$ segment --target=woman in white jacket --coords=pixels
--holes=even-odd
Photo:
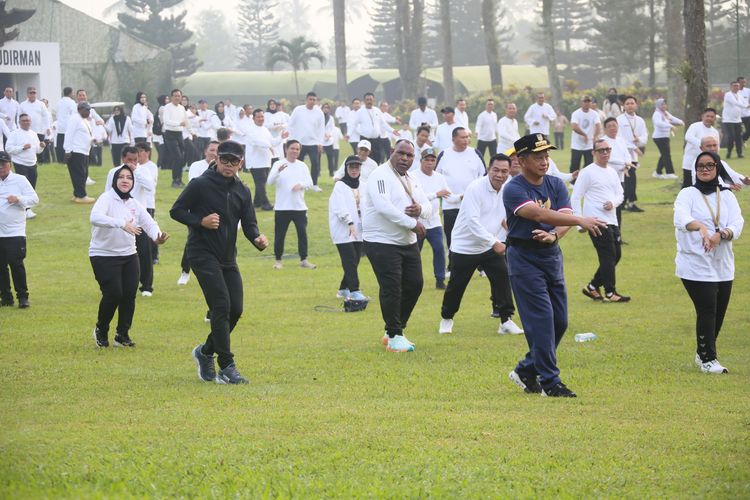
[[[361,292],[357,268],[363,252],[363,246],[362,227],[360,213],[360,183],[361,159],[356,155],[351,155],[345,161],[344,177],[335,183],[329,202],[329,227],[332,240],[336,246],[339,253],[344,273],[337,295],[338,298],[357,300],[367,299]]]
[[[716,341],[723,322],[730,298],[734,276],[734,257],[732,249],[733,241],[740,236],[744,223],[738,202],[730,189],[718,183],[721,177],[731,184],[718,154],[703,151],[696,159],[695,167],[697,178],[694,185],[681,190],[674,204],[674,221],[677,242],[676,275],[681,279],[694,305],[697,316],[696,329],[697,350],[695,361],[704,373],[728,373],[727,369],[717,361]]]
[[[135,308],[135,297],[139,281],[139,262],[134,238],[144,230],[156,244],[163,244],[170,236],[161,232],[157,224],[142,205],[130,195],[134,185],[133,171],[126,165],[114,172],[112,188],[101,195],[93,207],[91,213],[92,235],[89,250],[89,254],[94,274],[102,293],[98,311],[98,318],[94,332],[94,339],[98,347],[109,347],[108,334],[110,323],[114,316],[115,311],[119,309],[114,346],[136,346],[129,336],[129,332]]]

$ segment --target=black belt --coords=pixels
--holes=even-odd
[[[537,241],[532,239],[512,238],[508,237],[506,242],[508,245],[519,248],[536,250],[540,250],[552,248],[557,245],[557,241],[550,244]]]

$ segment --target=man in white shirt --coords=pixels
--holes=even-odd
[[[367,193],[363,203],[363,234],[365,253],[370,261],[380,288],[379,297],[381,312],[385,325],[385,335],[382,340],[389,352],[409,352],[414,350],[414,344],[405,337],[404,330],[422,291],[423,285],[422,265],[417,239],[426,237],[426,229],[421,219],[428,219],[431,215],[431,206],[420,185],[408,172],[413,162],[414,146],[410,141],[400,140],[395,143],[394,151],[388,161],[377,168],[371,175],[366,187]]]
[[[185,160],[183,133],[188,126],[188,116],[187,111],[182,104],[182,92],[178,89],[172,89],[170,96],[171,101],[160,108],[162,127],[162,135],[164,140],[165,154],[165,159],[164,166],[172,171],[172,188],[181,188],[185,186],[182,180],[182,170]]]
[[[350,129],[359,135],[361,140],[368,140],[372,145],[372,149],[370,155],[376,163],[380,164],[384,160],[386,153],[382,147],[382,143],[380,139],[382,132],[395,133],[392,127],[386,123],[382,113],[378,108],[374,106],[374,94],[369,92],[364,95],[364,106],[359,109],[353,116],[353,120],[349,122]]]
[[[88,161],[91,148],[94,141],[93,129],[89,121],[91,110],[90,106],[86,101],[77,103],[77,115],[70,118],[65,134],[64,150],[66,162],[73,187],[73,202],[85,204],[95,203],[95,199],[87,196],[86,189],[86,182],[88,175]]]
[[[598,138],[601,133],[601,124],[597,112],[591,108],[592,100],[590,96],[583,96],[581,100],[581,107],[572,113],[570,122],[572,130],[571,135],[571,162],[569,171],[574,172],[580,168],[581,157],[584,161],[584,166],[592,163],[593,159],[592,152],[594,139]]]
[[[356,156],[361,160],[360,174],[359,178],[361,187],[360,190],[361,194],[365,192],[364,185],[367,181],[370,175],[379,165],[370,157],[371,145],[369,141],[363,139],[358,143]],[[334,174],[334,181],[338,181],[344,177],[345,170],[346,166],[344,161]]]
[[[727,132],[726,144],[727,148],[726,159],[730,159],[733,147],[736,148],[737,158],[743,158],[742,119],[742,114],[743,110],[750,109],[750,105],[740,93],[740,85],[738,81],[735,81],[730,84],[730,90],[724,94],[724,106],[722,114],[722,121]]]
[[[64,142],[64,135],[69,119],[77,114],[76,109],[77,104],[72,97],[73,91],[72,87],[65,87],[63,90],[63,97],[58,101],[56,110],[57,132],[57,136],[55,144],[57,161],[61,164],[64,160],[64,150],[63,146]]]
[[[343,135],[347,135],[347,127],[349,114],[351,110],[344,101],[340,101],[334,112],[334,116],[339,127]]]
[[[636,114],[638,103],[637,99],[633,96],[626,96],[623,102],[625,112],[621,114],[617,117],[618,127],[618,136],[621,136],[628,144],[632,157],[631,164],[634,166],[628,172],[628,176],[625,177],[624,196],[625,210],[633,212],[643,212],[643,210],[635,204],[637,197],[636,191],[637,187],[637,169],[639,165],[639,157],[645,153],[645,148],[648,138],[648,131],[644,120]]]
[[[430,218],[425,221],[426,237],[418,240],[419,248],[421,253],[425,239],[429,242],[433,253],[433,268],[437,289],[445,289],[446,260],[442,224],[440,217],[440,199],[446,199],[452,196],[443,175],[435,171],[437,154],[433,148],[427,148],[421,151],[420,168],[411,174],[418,181],[431,204],[432,214]]]
[[[617,172],[607,165],[612,149],[604,138],[600,138],[594,141],[594,162],[583,169],[578,176],[571,198],[574,216],[594,217],[607,223],[606,228],[601,228],[601,234],[595,235],[589,234],[598,256],[599,266],[592,280],[582,289],[582,293],[593,300],[618,303],[628,302],[630,297],[617,293],[615,269],[621,257],[621,236],[616,215],[616,207],[622,203],[624,194]],[[600,287],[604,287],[604,296],[601,292]],[[585,204],[581,210],[581,201]]]
[[[401,124],[401,119],[390,114],[390,104],[386,101],[382,101],[379,106],[383,117],[383,121],[389,126],[391,127],[391,131],[387,131],[386,127],[381,127],[380,142],[384,159],[390,156],[391,148],[391,138],[397,139],[401,137],[401,132],[394,129],[394,127]]]
[[[352,148],[353,154],[357,154],[357,146],[360,140],[360,137],[357,131],[351,129],[350,125],[354,119],[356,112],[360,109],[361,105],[361,100],[357,98],[353,98],[351,104],[351,108],[347,116],[347,133],[345,134],[345,138]]]
[[[17,174],[22,175],[27,178],[32,188],[35,189],[37,180],[37,156],[43,149],[43,143],[40,142],[36,133],[30,129],[31,123],[31,118],[24,113],[19,116],[19,127],[11,132],[7,140],[5,147],[6,151],[11,157]],[[29,208],[26,212],[26,217],[30,219],[37,215]]]
[[[730,188],[735,191],[737,191],[750,184],[750,178],[732,169],[725,160],[721,160],[721,161],[726,172],[729,176],[732,182],[731,184],[726,183],[721,176],[718,180],[720,184]],[[717,154],[719,153],[719,140],[713,136],[706,136],[701,141],[701,151],[711,152]],[[693,176],[692,182],[695,183],[696,175],[695,170],[693,169],[692,178]]]
[[[427,107],[427,98],[422,96],[418,98],[417,103],[418,108],[412,111],[410,115],[409,125],[415,135],[419,127],[424,124],[430,127],[432,134],[438,126],[438,120],[437,115],[433,109]]]
[[[14,97],[15,95],[13,87],[6,87],[4,90],[4,95],[2,99],[0,99],[0,118],[4,121],[7,128],[10,131],[14,130],[17,126],[17,118],[20,113],[19,104]]]
[[[301,146],[299,160],[303,162],[309,154],[311,166],[311,175],[314,185],[312,190],[316,192],[323,191],[318,185],[318,179],[320,175],[320,158],[323,147],[324,140],[325,118],[317,103],[317,95],[313,92],[307,92],[305,104],[297,106],[292,112],[288,126],[289,130],[289,138],[297,140]]]
[[[517,110],[515,103],[506,103],[505,108],[505,114],[497,123],[497,135],[498,139],[497,146],[497,152],[502,153],[512,148],[513,148],[514,142],[520,138],[517,119],[516,120]]]
[[[417,128],[417,134],[413,143],[415,147],[415,158],[412,166],[409,171],[410,173],[419,170],[421,166],[421,152],[428,148],[434,148],[430,139],[431,130],[429,126],[424,125]]]
[[[196,132],[197,136],[195,140],[196,146],[199,151],[204,151],[208,143],[213,139],[215,139],[215,131],[212,125],[212,117],[216,113],[208,108],[208,102],[204,99],[199,99],[197,114],[198,120],[198,126]]]
[[[11,156],[6,152],[0,152],[0,306],[13,306],[14,302],[11,287],[10,276],[12,275],[13,283],[20,308],[24,309],[29,307],[28,290],[25,267],[23,262],[26,255],[26,210],[31,208],[39,202],[38,196],[26,178],[11,171]]]
[[[456,101],[455,112],[455,118],[456,122],[462,126],[471,134],[469,119],[468,115],[466,111],[466,100],[461,98]]]
[[[239,107],[233,104],[230,98],[227,98],[223,101],[225,105],[225,111],[226,115],[230,118],[232,122],[236,123],[239,119]]]
[[[477,138],[477,148],[483,159],[488,148],[491,156],[499,149],[496,135],[498,119],[494,109],[495,104],[493,99],[486,100],[485,108],[477,117],[475,127]]]
[[[750,106],[742,109],[741,118],[745,130],[742,136],[743,143],[747,141],[750,136]],[[739,92],[746,104],[750,104],[750,89],[746,85],[747,82],[745,77],[741,76],[737,78],[737,80],[740,86]]]
[[[259,108],[252,111],[252,123],[247,129],[247,133],[244,140],[246,150],[245,163],[249,168],[255,184],[255,193],[253,201],[254,206],[265,211],[272,211],[273,207],[266,193],[266,184],[270,170],[275,147],[279,146],[289,135],[287,131],[283,131],[280,135],[274,138],[268,129],[264,126],[265,113]]]
[[[27,92],[27,99],[19,104],[19,114],[25,114],[29,116],[31,120],[31,128],[37,135],[40,141],[46,145],[46,138],[50,133],[50,129],[51,121],[49,113],[45,105],[41,100],[37,99],[37,89],[34,87],[28,87]],[[48,163],[49,159],[48,154],[40,153],[37,158],[37,163]]]
[[[490,281],[493,310],[499,311],[501,320],[497,333],[519,335],[524,333],[510,318],[515,311],[505,255],[506,217],[501,188],[508,178],[510,167],[510,158],[501,153],[491,158],[487,175],[475,180],[466,188],[458,218],[454,227],[450,252],[452,263],[451,275],[442,303],[439,334],[452,333],[453,318],[459,309],[463,295],[475,271],[480,267]]]
[[[607,165],[612,168],[617,172],[621,184],[624,191],[625,185],[625,180],[633,167],[632,162],[632,154],[628,142],[622,137],[618,135],[619,125],[615,117],[609,117],[604,122],[604,134],[602,137],[608,144],[611,149]],[[622,231],[622,214],[623,202],[616,207],[616,215],[619,229]]]
[[[435,139],[433,142],[433,146],[441,150],[449,149],[453,143],[453,131],[457,128],[463,128],[470,135],[469,131],[455,120],[455,111],[453,107],[448,106],[440,110],[445,121],[436,128]]]
[[[688,128],[685,134],[685,146],[682,165],[683,175],[683,188],[692,186],[693,182],[694,168],[694,164],[697,157],[701,150],[701,142],[703,138],[708,136],[715,137],[718,141],[720,137],[718,130],[713,126],[716,118],[716,110],[713,108],[706,108],[701,115],[701,121],[691,124]]]
[[[528,126],[530,134],[540,133],[546,136],[549,136],[549,130],[550,122],[554,120],[557,116],[551,105],[545,102],[545,93],[539,92],[536,97],[536,102],[530,106],[524,116],[524,120]]]
[[[445,177],[450,191],[459,198],[444,199],[442,206],[443,210],[444,228],[448,248],[450,248],[452,230],[459,213],[461,202],[460,200],[465,190],[472,181],[485,175],[486,171],[483,161],[478,152],[469,146],[470,139],[467,131],[461,127],[456,127],[453,132],[453,146],[439,153],[437,171]],[[451,270],[450,255],[448,269]]]

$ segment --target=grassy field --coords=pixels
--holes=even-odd
[[[136,349],[96,349],[91,338],[100,294],[87,257],[90,207],[73,205],[67,171],[61,164],[40,167],[38,218],[28,223],[28,268],[31,309],[0,308],[0,397],[0,498],[253,497],[422,497],[465,498],[496,497],[677,497],[750,498],[750,393],[750,246],[744,237],[735,244],[737,271],[733,297],[718,346],[720,361],[732,371],[726,376],[705,376],[694,366],[694,312],[674,269],[673,201],[678,182],[651,179],[656,149],[651,143],[638,181],[643,214],[624,214],[623,235],[628,244],[618,271],[618,289],[634,298],[625,305],[593,303],[579,293],[596,268],[595,252],[588,238],[574,233],[562,240],[569,288],[570,328],[558,351],[563,380],[580,395],[574,400],[553,400],[522,394],[506,377],[526,348],[524,337],[496,335],[497,321],[489,317],[489,284],[478,276],[471,282],[451,336],[437,335],[442,294],[433,288],[430,248],[425,249],[425,287],[407,332],[418,348],[412,355],[390,354],[379,343],[383,325],[376,299],[363,314],[315,313],[315,305],[334,305],[341,272],[337,253],[328,236],[326,211],[331,179],[322,179],[323,193],[308,193],[310,259],[320,267],[313,271],[299,269],[293,255],[275,272],[271,250],[259,253],[244,239],[238,247],[245,288],[245,313],[232,337],[239,370],[252,381],[250,386],[232,387],[198,382],[190,351],[206,334],[204,301],[194,277],[186,287],[176,286],[186,230],[167,216],[178,191],[169,187],[170,173],[161,171],[156,219],[172,237],[162,249],[153,298],[138,297],[132,334]],[[364,293],[377,297],[376,280],[366,259],[360,267]],[[92,195],[101,193],[107,169],[91,167]],[[592,331],[600,337],[595,342],[576,344],[572,334]],[[259,214],[260,228],[272,239],[272,213]],[[750,214],[750,189],[737,195],[746,214]],[[738,171],[750,174],[750,160],[730,161]],[[566,171],[569,150],[552,155]],[[296,251],[296,238],[290,230],[286,251]]]

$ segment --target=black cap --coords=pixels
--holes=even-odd
[[[421,151],[420,158],[424,158],[428,156],[432,156],[436,158],[437,157],[437,153],[436,153],[434,148],[428,147]]]
[[[10,162],[12,161],[11,157],[8,153],[4,151],[0,151],[0,163],[5,163]]]
[[[78,103],[77,108],[78,110],[85,109],[90,110],[91,108],[90,104],[86,101],[83,101]]]
[[[455,109],[454,108],[450,106],[447,106],[441,109],[441,113],[455,113]]]
[[[217,155],[220,156],[229,155],[234,156],[238,158],[244,158],[244,151],[242,145],[237,142],[229,140],[219,144],[218,149]]]
[[[550,144],[548,138],[542,134],[530,134],[522,137],[514,142],[514,148],[516,153],[521,156],[534,152],[544,151],[550,149],[556,149],[556,147]]]
[[[356,155],[351,155],[346,158],[345,162],[345,166],[347,166],[351,164],[357,164],[361,165],[362,164],[362,160]]]
[[[427,103],[427,98],[425,97],[419,97],[417,100],[418,105],[426,105]]]

